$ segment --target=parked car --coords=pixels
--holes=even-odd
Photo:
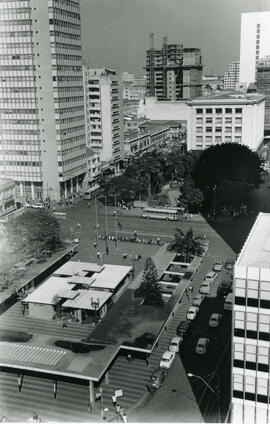
[[[176,330],[177,335],[181,337],[184,337],[185,336],[188,329],[190,325],[190,321],[188,321],[184,320],[186,321],[181,321]]]
[[[206,354],[208,345],[209,343],[209,339],[207,338],[199,338],[198,342],[197,343],[196,349],[196,353],[201,354]]]
[[[38,202],[31,204],[31,208],[38,209],[43,209],[44,207],[45,206],[41,203]]]
[[[222,269],[224,262],[220,260],[221,261],[218,261],[214,264],[213,269],[213,271],[218,272],[220,272]]]
[[[151,388],[157,389],[161,387],[167,375],[167,370],[164,368],[159,368],[154,370],[151,376],[151,380],[150,385]]]
[[[194,296],[192,303],[193,306],[198,306],[198,308],[201,304],[204,298],[204,296],[200,294],[198,294]]]
[[[172,352],[179,352],[179,348],[181,343],[183,339],[182,337],[173,337],[170,343],[169,347],[169,351]]]
[[[233,293],[229,293],[226,297],[224,304],[224,309],[227,310],[232,310],[233,302]]]
[[[204,281],[200,287],[199,292],[199,293],[204,294],[209,294],[211,289],[212,283],[211,281]]]
[[[31,207],[31,204],[30,203],[25,201],[24,203],[23,201],[23,206],[27,208]]]
[[[211,271],[209,272],[208,272],[205,278],[205,281],[209,281],[213,282],[217,276],[216,272],[212,271]]]
[[[162,356],[160,363],[160,368],[164,368],[169,369],[171,366],[175,358],[175,352],[166,351]]]
[[[232,292],[232,283],[233,282],[224,280],[224,281],[221,282],[217,290],[218,295],[225,297],[226,296],[230,293]]]
[[[186,318],[187,316],[187,320],[194,320],[196,316],[199,309],[199,308],[195,306],[190,306],[187,312]]]
[[[209,326],[212,327],[218,327],[220,322],[222,318],[222,315],[217,313],[213,313],[210,318],[209,322]]]
[[[230,270],[234,269],[233,268],[234,262],[230,260],[227,260],[225,263],[225,269]]]

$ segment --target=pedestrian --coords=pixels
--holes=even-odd
[[[113,214],[115,217],[116,215],[116,211],[114,209]]]
[[[127,423],[127,417],[126,413],[123,413],[122,418],[123,422],[126,423]]]
[[[107,244],[106,246],[106,253],[108,256],[109,253],[109,249]]]
[[[97,246],[97,242],[95,240],[93,244],[94,246],[95,249]]]
[[[88,208],[90,208],[91,204],[90,200],[88,203]]]
[[[97,251],[97,256],[99,259],[101,254],[100,251]]]
[[[53,212],[57,211],[56,210],[55,206],[53,206]]]
[[[120,406],[117,402],[115,406],[118,419],[120,418]]]
[[[131,354],[128,354],[127,357],[128,361],[132,361],[132,357]]]
[[[115,408],[116,408],[117,400],[117,398],[115,394],[113,394],[112,397],[112,403],[114,407]]]

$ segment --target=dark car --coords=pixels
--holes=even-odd
[[[190,321],[188,321],[184,320],[186,321],[181,321],[176,330],[177,335],[181,337],[184,337],[190,325]]]
[[[218,295],[225,297],[230,293],[232,292],[232,282],[230,281],[222,281],[218,287],[217,291]]]
[[[157,389],[161,387],[167,375],[167,370],[163,368],[158,368],[152,373],[151,377],[150,388]]]

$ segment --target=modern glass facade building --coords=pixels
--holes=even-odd
[[[232,383],[232,423],[259,424],[268,424],[270,420],[270,387],[269,366],[270,344],[270,214],[260,213],[244,245],[235,265],[234,274],[235,298],[233,314]]]
[[[86,170],[86,156],[82,62],[79,0],[22,0],[16,1],[0,0],[0,91],[0,176],[13,179],[17,182],[20,195],[32,199],[44,199],[48,197],[57,199],[66,198],[79,189]]]

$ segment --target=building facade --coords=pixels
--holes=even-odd
[[[123,140],[123,110],[122,89],[121,76],[117,75],[115,71],[104,68],[98,69],[94,69],[84,65],[85,110],[86,142],[88,147],[100,154],[101,161],[114,163],[117,171],[123,158],[124,147]]]
[[[264,96],[260,94],[256,93],[245,94],[237,92],[230,92],[207,96],[188,101],[187,104],[190,109],[190,114],[187,135],[187,150],[202,150],[217,144],[229,142],[234,142],[245,145],[254,151],[258,147],[264,136]]]
[[[146,79],[144,78],[134,78],[133,80],[129,81],[123,81],[122,79],[123,95],[123,99],[132,100],[138,100],[146,95]]]
[[[18,183],[19,195],[34,199],[44,199],[48,197],[56,199],[66,198],[75,191],[78,191],[86,170],[83,81],[79,0],[61,0],[57,2],[50,0],[27,0],[18,2],[0,1],[0,59],[1,63],[0,130],[1,137],[0,156],[0,176],[13,179]]]
[[[228,72],[225,72],[224,77],[224,84],[223,86],[224,90],[229,89],[236,89],[236,85],[238,84],[239,80],[239,76],[240,62],[238,61],[234,61],[229,65],[229,69]]]
[[[9,179],[4,179],[0,178],[0,218],[13,211],[16,209],[16,200],[15,188],[16,184],[13,180]]]
[[[257,92],[265,95],[265,121],[264,126],[265,130],[270,130],[270,56],[266,56],[260,61],[259,62],[257,66],[256,78],[256,82]]]
[[[242,13],[241,18],[241,27],[240,50],[240,69],[239,80],[240,84],[245,84],[247,88],[249,84],[255,82],[256,72],[256,67],[260,59],[265,56],[270,54],[270,45],[269,41],[270,37],[270,11],[266,11],[264,12]]]
[[[260,213],[241,251],[234,268],[234,279],[235,295],[233,311],[232,380],[232,415],[231,423],[236,424],[270,424],[270,380],[269,376],[270,338],[270,249],[270,214]]]
[[[123,99],[123,115],[124,117],[130,115],[137,116],[140,101],[139,100],[131,99],[133,100]]]
[[[163,37],[163,44],[161,49],[154,49],[154,35],[150,33],[150,46],[146,53],[146,64],[147,96],[156,96],[158,100],[168,100],[187,99],[201,96],[202,92],[202,71],[203,67],[202,63],[201,50],[196,48],[184,48],[182,44],[167,44],[167,37]]]

